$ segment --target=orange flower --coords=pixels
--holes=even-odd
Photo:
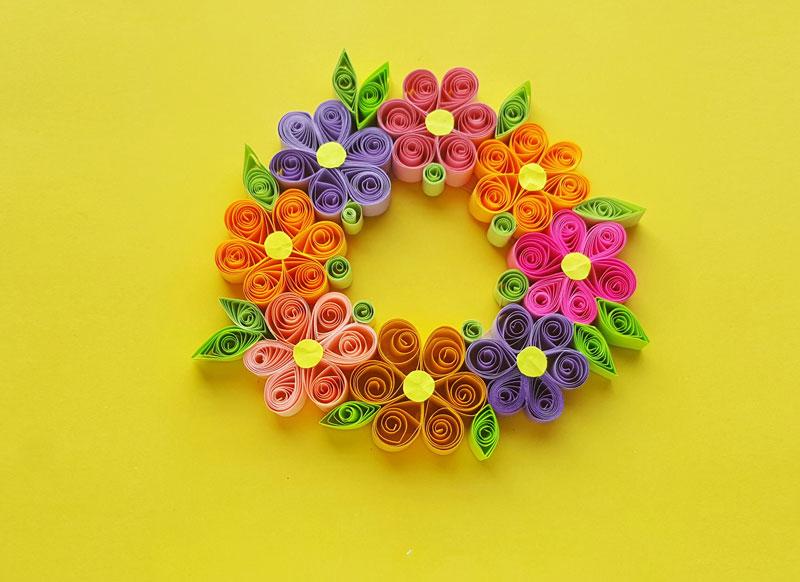
[[[465,429],[462,417],[472,419],[486,402],[486,387],[484,381],[474,373],[460,371],[464,363],[465,349],[460,333],[452,327],[444,326],[434,330],[421,351],[419,334],[414,326],[403,320],[396,319],[385,323],[378,335],[378,359],[365,362],[354,369],[350,381],[351,394],[358,400],[383,407],[375,416],[372,426],[372,435],[377,446],[388,451],[405,450],[421,433],[428,448],[438,454],[448,454],[454,451],[464,437]]]
[[[327,221],[315,221],[313,206],[307,195],[300,190],[290,189],[279,195],[272,210],[268,211],[254,201],[242,200],[233,202],[225,212],[225,224],[232,238],[218,245],[215,256],[217,266],[225,281],[242,284],[244,297],[263,308],[283,291],[293,291],[312,304],[330,289],[323,263],[328,259],[346,252],[346,239],[340,225]]]
[[[525,233],[546,231],[555,211],[571,208],[585,200],[589,193],[590,183],[585,177],[574,172],[580,162],[582,154],[579,146],[570,142],[559,142],[548,146],[548,139],[544,129],[534,123],[524,123],[511,133],[508,145],[498,140],[487,140],[478,147],[475,175],[480,178],[471,195],[469,203],[470,213],[481,222],[490,222],[495,215],[507,211],[512,213],[517,223],[516,238]]]

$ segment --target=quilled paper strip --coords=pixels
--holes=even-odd
[[[624,305],[597,298],[597,326],[611,345],[629,349],[640,350],[648,344],[649,340],[638,320],[631,310]]]
[[[504,212],[494,216],[491,220],[487,233],[487,238],[492,245],[499,248],[506,245],[517,228],[517,223],[512,214]]]
[[[192,357],[196,359],[215,360],[222,361],[238,359],[252,346],[262,338],[262,334],[233,326],[221,329],[215,333],[198,348]]]
[[[253,150],[247,145],[245,145],[245,153],[243,173],[243,182],[248,192],[253,199],[267,210],[271,210],[276,200],[279,193],[279,187],[274,177],[260,161]]]
[[[469,444],[473,453],[478,460],[484,460],[489,458],[494,451],[499,441],[500,431],[499,423],[491,405],[486,404],[474,418],[471,427],[469,437]]]
[[[495,299],[501,307],[522,300],[528,290],[529,283],[527,278],[519,269],[509,269],[502,273],[499,278],[494,293]]]
[[[354,116],[357,128],[361,129],[370,124],[373,120],[380,106],[388,97],[389,66],[386,62],[368,76],[361,87],[357,90],[357,76],[347,53],[343,50],[334,70],[333,79],[334,90],[342,102]]]
[[[244,300],[232,298],[219,298],[219,302],[231,321],[239,328],[263,335],[272,336],[268,330],[266,322],[260,309],[254,304]]]
[[[350,263],[345,257],[338,255],[333,257],[326,262],[325,268],[327,275],[332,287],[336,289],[344,289],[349,287],[352,283],[353,279],[353,275]]]
[[[497,125],[495,135],[497,139],[506,140],[511,132],[522,123],[526,121],[530,113],[531,89],[530,82],[528,80],[512,92],[502,103],[498,112]]]
[[[444,166],[435,162],[427,165],[424,170],[423,175],[423,191],[426,195],[434,197],[439,195],[443,192],[445,187],[446,173]]]
[[[362,230],[364,222],[362,208],[358,203],[351,201],[346,204],[341,216],[342,227],[348,235],[356,235]]]
[[[617,374],[615,366],[608,343],[602,333],[595,326],[576,323],[574,330],[574,341],[576,349],[585,355],[589,363],[591,371],[607,378],[614,378]]]
[[[483,335],[483,326],[478,320],[467,320],[462,324],[461,333],[465,343],[469,344],[478,339]]]
[[[343,430],[348,430],[363,427],[371,421],[380,408],[379,406],[359,401],[349,401],[340,405],[326,414],[320,421],[321,425],[331,428]]]
[[[371,302],[364,300],[360,300],[353,305],[353,317],[356,322],[368,325],[372,325],[374,323],[375,311],[373,304]]]
[[[608,197],[594,197],[586,200],[575,207],[574,211],[582,217],[587,223],[592,224],[605,221],[613,221],[618,223],[625,227],[630,227],[638,223],[645,212],[645,208],[628,202]]]

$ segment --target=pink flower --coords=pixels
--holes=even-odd
[[[624,262],[615,257],[626,244],[626,232],[620,224],[613,222],[603,222],[595,225],[588,230],[582,218],[571,210],[561,210],[555,214],[548,233],[528,233],[519,238],[510,251],[508,257],[508,265],[519,269],[530,279],[532,284],[524,300],[525,307],[536,316],[559,312],[574,322],[591,323],[597,315],[596,297],[616,302],[625,302],[636,289],[636,278],[631,268]]]
[[[446,174],[445,180],[448,185],[456,187],[464,185],[470,179],[477,160],[476,145],[493,136],[497,121],[497,115],[488,105],[473,101],[478,91],[478,79],[472,71],[464,68],[455,68],[445,73],[440,86],[434,74],[430,70],[419,69],[407,74],[403,84],[404,99],[393,99],[382,104],[378,113],[378,125],[395,140],[392,153],[392,167],[395,176],[404,182],[421,182],[425,167],[432,163],[439,163],[444,167]]]
[[[343,402],[348,396],[348,382],[344,372],[371,358],[376,353],[377,337],[372,327],[352,322],[352,305],[344,294],[333,292],[323,295],[315,304],[313,310],[305,300],[295,293],[287,292],[279,295],[266,307],[265,316],[267,324],[275,339],[259,341],[244,354],[244,365],[255,375],[267,378],[263,397],[268,408],[279,415],[288,416],[296,414],[303,406],[307,397],[322,410],[328,410]]]

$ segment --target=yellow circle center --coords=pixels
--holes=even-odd
[[[346,158],[346,151],[342,145],[337,142],[333,141],[331,142],[326,142],[319,147],[316,153],[316,157],[319,165],[326,168],[336,168],[342,165]]]
[[[303,339],[294,346],[293,351],[293,357],[297,366],[301,368],[312,368],[320,362],[323,356],[323,346],[318,342],[311,339]]]
[[[271,258],[277,260],[284,260],[291,254],[293,247],[291,238],[284,231],[277,231],[268,235],[264,243],[266,254]]]
[[[415,402],[423,402],[429,398],[434,392],[434,380],[427,372],[416,370],[409,373],[406,377],[403,383],[403,392],[408,399]]]
[[[523,349],[517,356],[517,366],[521,373],[529,377],[539,377],[543,375],[547,368],[547,358],[544,352],[540,349],[534,346],[530,346]]]
[[[531,191],[538,191],[545,187],[547,176],[545,171],[539,164],[533,163],[522,165],[518,176],[519,184],[525,189]]]
[[[427,114],[425,120],[425,124],[428,131],[432,134],[438,136],[448,135],[454,129],[454,118],[451,112],[443,109],[437,109]]]
[[[574,252],[564,256],[561,263],[561,269],[570,279],[577,280],[583,280],[587,278],[589,274],[591,266],[591,261],[587,256],[581,253]]]

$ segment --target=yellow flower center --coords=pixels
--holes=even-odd
[[[585,254],[574,252],[564,256],[561,263],[561,269],[571,280],[583,280],[587,278],[589,274],[591,266],[591,261]]]
[[[434,393],[434,379],[427,373],[420,370],[416,370],[409,373],[406,377],[403,383],[403,391],[405,396],[410,400],[416,402],[424,402]]]
[[[545,187],[547,176],[545,171],[538,163],[530,163],[522,166],[519,172],[518,177],[519,184],[526,190],[531,191],[538,191]]]
[[[523,349],[517,356],[517,366],[521,373],[529,377],[539,377],[543,375],[547,368],[547,358],[544,352],[536,346],[530,346]]]
[[[432,134],[438,136],[448,135],[454,129],[454,118],[451,112],[443,109],[437,109],[427,114],[425,120],[425,124],[428,131]]]
[[[323,346],[318,342],[311,339],[303,339],[294,346],[293,351],[293,358],[297,366],[301,368],[312,368],[320,362],[323,356]]]
[[[321,166],[327,168],[336,168],[342,165],[346,158],[346,151],[342,145],[337,142],[333,141],[331,142],[326,142],[319,147],[316,153],[317,162]]]
[[[292,240],[284,231],[276,231],[267,236],[264,245],[267,256],[276,260],[283,260],[289,257],[293,249]]]

